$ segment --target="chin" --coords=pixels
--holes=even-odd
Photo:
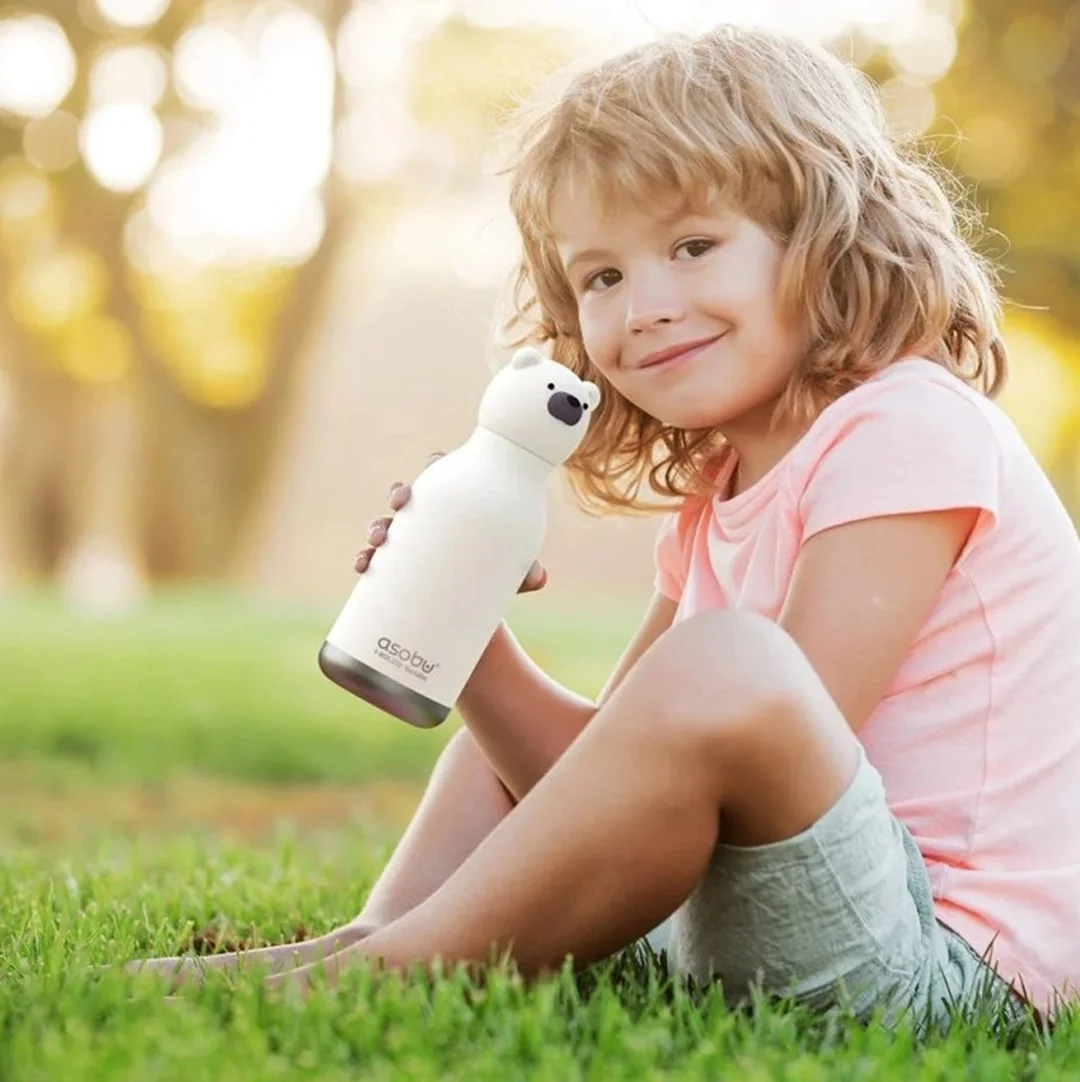
[[[733,424],[738,424],[758,414],[762,408],[774,400],[774,396],[747,385],[726,389],[736,393],[726,393],[714,384],[710,389],[712,394],[695,393],[691,385],[679,389],[680,393],[655,396],[651,406],[642,406],[665,424],[688,430],[721,429]]]
[[[683,409],[660,409],[654,415],[665,425],[689,431],[722,428],[740,415],[740,411],[720,408],[704,408],[699,404]]]

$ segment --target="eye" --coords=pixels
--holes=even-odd
[[[588,276],[582,284],[582,291],[587,292],[592,290],[598,285],[602,288],[609,288],[615,285],[621,277],[620,273],[616,270],[612,268],[606,268],[593,273]],[[615,280],[610,280],[610,276],[614,276]]]
[[[703,238],[694,238],[679,243],[675,249],[676,252],[685,251],[689,253],[691,259],[696,259],[708,251],[715,246],[715,242],[709,239]]]
[[[546,385],[549,390],[554,390],[555,388],[555,384],[550,382]]]

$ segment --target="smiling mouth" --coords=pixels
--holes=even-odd
[[[672,352],[655,360],[639,365],[638,369],[646,371],[656,371],[671,368],[695,356],[725,337],[727,331],[712,338],[701,340],[695,343],[690,343],[677,352]]]

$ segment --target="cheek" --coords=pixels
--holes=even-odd
[[[745,278],[740,284],[737,296],[733,297],[733,309],[740,314],[741,330],[771,349],[776,348],[790,337],[791,330],[783,316],[774,277],[767,273]]]
[[[774,309],[777,299],[777,284],[775,276],[769,267],[762,265],[760,261],[748,261],[730,279],[732,296],[741,307],[748,311],[752,311],[759,317],[766,316]]]
[[[781,253],[763,238],[744,238],[724,251],[725,260],[719,277],[723,284],[722,296],[726,304],[736,312],[741,312],[747,321],[766,330],[780,323],[779,294],[782,260]]]
[[[603,319],[594,309],[583,306],[579,313],[579,327],[586,353],[593,364],[599,369],[606,372],[614,368],[617,355],[618,341],[617,336],[613,334],[608,320]]]

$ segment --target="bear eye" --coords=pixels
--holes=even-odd
[[[582,408],[583,410],[587,410],[589,408],[589,404],[586,402],[582,404]]]
[[[555,384],[550,382],[549,382],[547,386],[547,387],[550,391],[555,389]]]

